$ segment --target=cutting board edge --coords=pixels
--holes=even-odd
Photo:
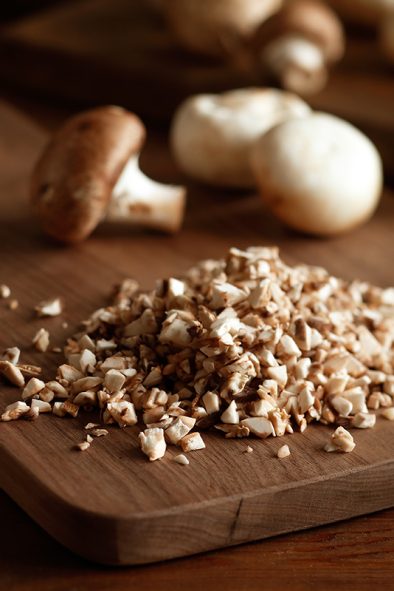
[[[284,488],[276,486],[230,497],[219,497],[207,502],[186,505],[183,512],[170,508],[166,511],[154,512],[145,516],[138,515],[121,517],[109,516],[73,505],[59,495],[47,489],[37,477],[29,480],[29,495],[21,484],[27,473],[3,447],[0,462],[4,468],[0,485],[11,498],[37,523],[50,535],[75,554],[94,562],[113,566],[145,564],[182,557],[303,530],[394,507],[394,482],[392,476],[394,468],[394,459],[385,461],[372,467],[368,465],[326,478],[302,481]],[[370,484],[367,495],[361,484],[366,474]],[[283,515],[289,516],[289,507],[295,509],[288,523],[283,523]],[[342,503],[351,493],[353,488],[355,492],[350,503],[343,507]],[[327,510],[319,506],[321,498],[326,498]],[[168,538],[174,542],[169,547]],[[308,505],[305,512],[305,498]]]

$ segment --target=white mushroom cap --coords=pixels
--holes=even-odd
[[[283,0],[163,0],[162,7],[169,24],[179,43],[188,50],[200,54],[212,56],[219,56],[227,53],[228,47],[248,36],[267,18],[281,7]]]
[[[325,113],[315,113],[306,118],[289,121],[280,124],[266,134],[255,144],[252,154],[252,166],[264,201],[281,220],[291,227],[304,232],[321,235],[333,235],[350,229],[368,219],[376,208],[382,189],[382,166],[380,156],[372,142],[356,128],[341,119]]]
[[[270,88],[248,88],[217,94],[203,94],[190,97],[178,109],[174,117],[171,130],[171,142],[174,155],[178,165],[185,173],[201,181],[214,185],[243,188],[254,186],[254,180],[250,169],[249,154],[251,147],[259,137],[274,125],[289,118],[306,117],[311,111],[306,103],[294,94]]]

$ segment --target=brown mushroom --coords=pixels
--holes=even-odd
[[[138,166],[138,157],[146,136],[144,125],[137,116],[119,107],[106,106],[87,111],[70,118],[55,134],[41,156],[33,172],[31,182],[31,198],[32,204],[45,232],[60,241],[70,243],[81,241],[90,235],[103,218],[112,221],[122,221],[171,232],[177,231],[182,223],[185,198],[184,187],[168,186],[152,181],[141,172]]]
[[[169,25],[180,45],[191,52],[216,57],[223,57],[234,50],[242,40],[250,36],[263,21],[280,8],[283,0],[164,0],[162,6]]]
[[[290,0],[282,9],[267,20],[259,27],[251,41],[252,52],[255,56],[258,68],[277,79],[284,88],[303,94],[318,92],[325,85],[327,78],[327,67],[341,58],[344,52],[344,38],[343,27],[334,12],[327,6],[318,0]]]

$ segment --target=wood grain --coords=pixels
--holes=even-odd
[[[329,432],[324,427],[310,428],[305,435],[285,437],[292,450],[291,459],[281,462],[275,456],[279,441],[253,441],[254,454],[244,455],[245,441],[227,441],[214,434],[207,436],[207,451],[195,452],[187,469],[166,460],[150,464],[139,454],[135,430],[112,430],[109,437],[98,440],[89,452],[82,454],[71,450],[81,438],[80,421],[43,417],[35,423],[0,424],[1,457],[1,486],[40,524],[65,545],[84,556],[100,562],[116,564],[139,563],[184,555],[328,522],[394,505],[394,443],[392,422],[379,421],[376,430],[356,433],[357,450],[349,455],[326,454],[320,450]],[[148,288],[156,277],[180,273],[200,257],[221,256],[230,245],[279,244],[287,261],[303,260],[327,266],[332,272],[349,278],[356,276],[386,285],[394,282],[392,269],[394,201],[387,196],[372,222],[348,236],[329,241],[311,239],[288,233],[262,207],[256,194],[216,193],[191,185],[185,229],[175,238],[137,232],[104,224],[89,241],[73,249],[59,247],[43,238],[30,216],[26,201],[26,185],[29,171],[47,135],[4,104],[0,108],[1,199],[0,203],[2,255],[0,262],[0,279],[9,285],[21,306],[12,313],[3,302],[0,308],[0,347],[22,344],[24,359],[42,364],[48,377],[60,358],[54,354],[44,357],[30,349],[31,337],[42,324],[50,330],[54,345],[61,344],[83,317],[105,301],[113,283],[127,275],[135,276]],[[142,158],[143,168],[159,181],[180,180],[169,159],[163,136],[153,135]],[[32,309],[39,300],[52,295],[63,295],[68,303],[64,319],[33,320]],[[0,395],[3,404],[16,398],[16,389],[2,387]],[[61,325],[66,318],[70,325],[66,331]]]
[[[223,550],[147,566],[116,568],[105,568],[90,563],[72,554],[58,544],[28,518],[8,497],[0,493],[0,513],[2,517],[2,535],[0,539],[0,562],[1,582],[5,589],[13,591],[129,591],[136,589],[143,591],[185,591],[216,590],[219,586],[227,591],[305,591],[311,589],[318,591],[368,591],[372,588],[391,590],[394,573],[394,509],[340,523]]]
[[[178,49],[159,14],[152,11],[152,4],[145,0],[85,0],[81,2],[67,2],[3,28],[0,35],[0,72],[3,80],[22,88],[27,88],[60,100],[87,104],[118,103],[137,111],[142,116],[168,122],[175,108],[185,97],[198,92],[218,92],[226,89],[260,83],[244,73],[236,72],[233,67],[187,54]],[[377,144],[383,155],[387,171],[394,175],[394,158],[391,139],[394,129],[394,79],[391,68],[379,53],[374,39],[349,37],[345,60],[331,73],[328,86],[320,93],[310,99],[314,108],[331,112],[349,120],[363,129]]]

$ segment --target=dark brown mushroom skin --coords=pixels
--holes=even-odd
[[[327,63],[338,61],[344,53],[345,40],[342,24],[333,10],[328,6],[319,0],[292,0],[285,3],[283,8],[268,19],[259,27],[251,41],[251,50],[256,54],[264,47],[274,40],[285,34],[298,34],[313,42],[321,48]]]
[[[137,116],[119,107],[111,106],[104,106],[80,113],[68,119],[54,135],[39,159],[32,173],[30,189],[31,201],[33,209],[40,221],[43,229],[47,234],[59,241],[67,243],[81,242],[93,231],[104,216],[114,187],[125,165],[130,158],[139,153],[145,139],[145,127]]]

